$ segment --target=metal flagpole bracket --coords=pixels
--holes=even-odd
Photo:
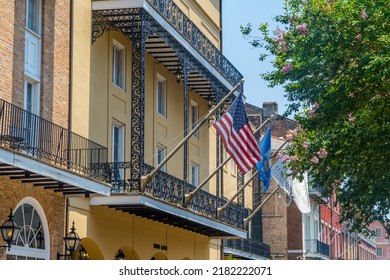
[[[187,194],[185,194],[185,206],[187,207],[188,204],[192,199],[197,192],[214,176],[219,170],[221,170],[224,165],[231,160],[231,157],[229,156],[201,183],[198,186],[198,187],[191,192]],[[267,118],[260,127],[257,128],[254,132],[254,134],[258,132],[267,122],[271,121],[271,118]],[[219,218],[222,214],[222,212],[220,216],[219,213],[220,212],[219,209],[217,215]],[[225,209],[222,210],[222,211],[223,212]]]
[[[236,86],[234,86],[230,92],[224,96],[224,98],[201,120],[198,123],[187,135],[180,143],[176,145],[170,153],[148,174],[144,176],[141,176],[141,181],[140,192],[144,192],[146,188],[146,185],[152,180],[154,176],[166,163],[184,144],[185,143],[192,137],[195,133],[210,117],[240,86],[243,82],[244,84],[244,79],[243,79],[238,82]]]

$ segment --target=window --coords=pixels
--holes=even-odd
[[[161,115],[165,117],[166,117],[166,106],[167,100],[166,91],[166,81],[161,75],[157,75],[157,112]]]
[[[157,146],[156,153],[156,166],[162,162],[166,157],[167,153],[166,147],[165,147],[162,145],[158,144]],[[164,166],[160,169],[165,172],[166,172],[166,164],[164,164]]]
[[[197,163],[193,162],[191,162],[191,185],[196,186],[198,186],[199,182],[199,165]]]
[[[26,0],[26,19],[25,42],[25,73],[36,80],[39,80],[40,76],[40,65],[41,39],[39,35],[40,33],[40,11],[41,9],[40,0]]]
[[[8,260],[35,260],[50,259],[50,237],[47,222],[42,208],[37,201],[32,198],[24,198],[14,213],[14,219],[16,223],[20,228],[20,229],[13,241],[10,251],[6,250]]]
[[[112,162],[123,162],[124,160],[124,127],[123,125],[116,122],[112,124]],[[115,180],[120,180],[124,178],[124,171],[125,170],[122,169],[118,170],[113,170],[113,175]]]
[[[236,169],[236,164],[232,158],[230,161],[231,169],[231,173],[232,175],[236,175],[237,167]]]
[[[375,231],[375,237],[381,237],[382,236],[381,232],[381,228],[376,228]]]
[[[113,48],[112,69],[112,80],[113,84],[114,84],[124,90],[125,90],[125,48],[121,45],[115,41],[113,41]]]
[[[224,162],[226,160],[227,156],[228,156],[226,151],[224,147],[222,145],[222,162]],[[228,164],[226,163],[223,168],[225,169],[223,170],[227,170],[227,166]]]
[[[383,249],[381,248],[376,248],[376,254],[378,257],[382,257],[383,255]]]
[[[24,109],[28,112],[34,114],[39,115],[39,96],[38,91],[39,93],[38,87],[38,83],[36,83],[29,81],[25,80],[25,102],[24,100],[25,107]]]
[[[39,29],[40,21],[40,1],[38,0],[27,0],[26,3],[26,26],[29,30],[35,32],[33,33],[39,34],[40,32],[40,27]]]
[[[199,117],[199,113],[198,106],[195,102],[191,101],[191,113],[190,111],[191,117],[190,121],[191,123],[191,130],[195,128],[198,123]],[[199,139],[199,130],[197,130],[194,134],[193,136],[198,139]]]

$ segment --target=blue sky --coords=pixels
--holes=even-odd
[[[284,95],[283,88],[269,88],[264,80],[258,75],[272,69],[271,65],[269,61],[262,62],[258,60],[260,51],[251,47],[246,39],[243,38],[240,31],[240,25],[252,24],[253,28],[257,30],[260,23],[268,22],[272,30],[276,28],[276,24],[273,19],[275,16],[283,13],[283,6],[284,0],[223,0],[222,9],[223,31],[223,53],[243,75],[245,80],[244,87],[244,93],[246,97],[246,101],[254,105],[262,107],[262,102],[277,101],[279,106],[279,114],[284,113],[287,107],[288,102]]]

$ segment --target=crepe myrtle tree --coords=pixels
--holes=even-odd
[[[270,55],[274,70],[260,75],[268,82],[270,87],[282,85],[290,104],[285,114],[296,113],[295,117],[300,126],[296,129],[287,132],[286,137],[292,142],[283,158],[289,166],[295,176],[301,176],[305,170],[310,172],[312,186],[322,186],[326,190],[324,195],[328,196],[334,191],[342,210],[341,215],[342,222],[351,224],[353,230],[364,231],[367,225],[374,221],[380,221],[390,233],[390,71],[390,1],[384,0],[286,0],[284,8],[284,14],[274,17],[279,27],[271,32],[267,24],[261,24],[256,32],[251,25],[241,26],[242,33],[253,46],[261,49],[260,60],[264,60]]]

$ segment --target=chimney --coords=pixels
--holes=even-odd
[[[273,115],[276,117],[278,113],[278,106],[277,102],[263,102],[263,106],[262,115],[264,121],[272,115]]]

